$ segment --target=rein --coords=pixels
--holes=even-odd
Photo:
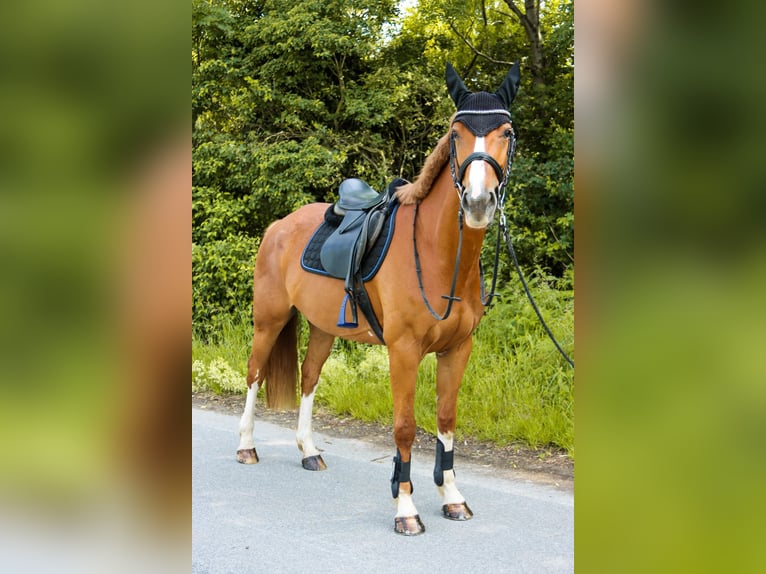
[[[497,208],[500,212],[500,220],[496,237],[492,279],[489,293],[486,292],[484,269],[480,258],[479,262],[481,291],[480,296],[483,305],[490,309],[494,298],[501,298],[495,291],[499,266],[501,235],[505,241],[526,294],[545,331],[565,360],[574,368],[574,362],[565,352],[552,333],[535,302],[524,278],[509,234],[504,208],[506,197],[506,188],[512,165],[516,147],[516,135],[512,130],[507,155],[506,168],[503,172],[496,160],[484,152],[475,152],[469,155],[458,168],[457,174],[455,168],[456,153],[454,132],[450,138],[450,170],[454,185],[461,199],[463,193],[462,178],[469,164],[477,160],[485,161],[493,168],[500,183],[495,190],[497,198]],[[462,201],[458,201],[458,220],[459,238],[450,291],[450,295],[442,295],[448,302],[444,314],[440,315],[433,309],[428,300],[423,286],[421,266],[417,246],[415,229],[419,202],[415,204],[413,222],[413,245],[417,279],[422,298],[430,314],[439,321],[447,319],[450,315],[453,303],[462,300],[455,293],[462,248],[463,230],[463,214]]]
[[[442,298],[447,299],[447,307],[443,315],[439,315],[431,306],[427,298],[423,285],[421,268],[416,239],[416,225],[419,202],[417,202],[414,209],[413,224],[413,244],[417,279],[422,298],[428,310],[433,317],[439,321],[447,319],[450,315],[453,302],[462,300],[454,296],[456,287],[460,259],[461,257],[463,233],[463,212],[461,207],[458,211],[458,218],[459,238],[451,286],[449,295],[442,295]]]
[[[558,342],[543,318],[541,313],[532,296],[527,283],[524,278],[514,249],[511,241],[506,222],[505,214],[501,212],[501,220],[499,228],[499,233],[501,228],[507,245],[515,267],[528,298],[541,323],[549,337],[565,360],[574,368],[574,363],[571,358],[567,355]]]
[[[481,260],[479,261],[481,280],[481,302],[485,307],[490,308],[494,298],[500,298],[499,294],[495,292],[499,266],[500,243],[501,235],[501,228],[505,226],[504,204],[506,199],[506,188],[512,165],[516,147],[516,141],[515,132],[512,132],[508,152],[506,164],[506,168],[501,181],[497,189],[498,195],[498,204],[497,208],[500,212],[501,216],[501,224],[498,228],[495,246],[495,254],[493,268],[492,281],[489,294],[486,293],[484,281],[484,272]]]
[[[502,209],[506,197],[505,190],[511,169],[516,143],[515,134],[512,130],[507,155],[506,168],[504,172],[497,161],[486,152],[474,152],[467,157],[459,167],[456,175],[455,168],[456,155],[454,131],[450,138],[450,156],[449,163],[453,183],[461,199],[464,191],[461,181],[466,169],[474,161],[479,160],[486,161],[493,168],[500,183],[494,191],[498,201],[498,208]],[[455,293],[462,248],[464,217],[463,213],[462,202],[458,200],[458,228],[459,232],[458,245],[449,295],[442,295],[448,302],[444,313],[440,315],[433,309],[429,302],[423,286],[421,265],[416,240],[416,225],[419,202],[415,204],[413,220],[413,246],[417,279],[420,292],[423,300],[429,312],[436,320],[441,321],[447,319],[450,315],[453,303],[461,300]],[[484,284],[484,274],[481,261],[479,261],[481,280],[481,302],[486,307],[491,307],[492,299],[499,296],[495,291],[499,265],[500,235],[500,228],[498,232],[495,249],[495,257],[492,282],[490,293],[486,295]]]

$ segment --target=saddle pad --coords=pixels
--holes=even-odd
[[[331,205],[325,213],[324,220],[313,234],[306,246],[301,257],[301,265],[304,270],[320,275],[331,276],[324,268],[320,260],[321,247],[326,239],[335,231],[344,217],[334,214]],[[363,281],[369,281],[376,275],[387,253],[395,229],[395,215],[400,204],[396,203],[383,224],[383,228],[375,243],[363,260],[361,272]]]

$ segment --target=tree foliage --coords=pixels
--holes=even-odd
[[[193,0],[192,39],[193,213],[195,327],[210,320],[214,314],[234,311],[247,303],[251,280],[242,270],[252,264],[256,243],[268,224],[309,202],[331,200],[345,177],[362,177],[378,188],[394,177],[415,178],[427,154],[445,131],[454,108],[444,86],[444,62],[451,61],[472,90],[495,89],[514,60],[522,62],[522,87],[512,110],[519,143],[506,211],[522,262],[562,277],[573,262],[573,20],[571,0],[537,3],[541,64],[535,63],[535,74],[526,73],[535,58],[523,20],[510,7],[512,0],[474,0],[463,4],[440,0],[421,0],[416,8],[400,14],[396,0],[307,0],[297,3],[286,0]],[[216,281],[235,284],[215,286]]]

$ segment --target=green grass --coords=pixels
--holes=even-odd
[[[501,445],[522,442],[532,447],[560,446],[574,459],[574,373],[549,340],[522,290],[514,284],[486,316],[475,333],[473,350],[459,395],[457,438],[471,437]],[[385,347],[357,345],[336,339],[334,351],[324,366],[316,400],[331,411],[363,420],[391,424],[392,406],[388,374],[388,359]],[[221,321],[215,338],[204,341],[194,337],[192,347],[193,363],[193,389],[205,388],[218,392],[245,392],[244,377],[251,336],[249,321],[241,318]],[[546,282],[537,280],[530,287],[548,324],[568,354],[572,357],[574,328],[572,291],[557,291]],[[415,409],[418,426],[431,433],[436,433],[435,355],[427,355],[419,369]],[[306,331],[304,327],[300,347],[305,348]]]
[[[206,389],[217,393],[230,392],[246,392],[246,383],[245,378],[252,336],[252,327],[248,314],[237,317],[219,317],[215,324],[214,335],[205,338],[193,332],[192,341],[192,390]]]

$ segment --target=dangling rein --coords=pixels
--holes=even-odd
[[[439,315],[431,306],[427,298],[423,285],[421,268],[416,239],[416,225],[419,202],[417,202],[414,209],[413,224],[413,244],[416,272],[419,288],[424,302],[428,310],[433,317],[439,321],[447,319],[451,312],[453,302],[462,300],[454,296],[456,288],[457,279],[462,248],[463,232],[463,211],[461,206],[458,210],[458,220],[459,236],[458,245],[454,267],[452,281],[449,295],[442,295],[443,298],[448,300],[447,307],[443,315]]]
[[[429,302],[423,286],[421,267],[416,238],[416,225],[419,202],[415,204],[413,220],[413,244],[416,272],[420,292],[425,305],[432,316],[439,321],[447,319],[450,315],[453,303],[462,300],[455,293],[462,248],[463,232],[463,215],[462,202],[458,200],[458,245],[449,295],[442,295],[448,302],[444,314],[440,315],[433,309]],[[484,284],[484,272],[480,259],[479,261],[481,280],[481,302],[487,309],[491,306],[493,298],[500,298],[499,294],[495,293],[499,264],[500,234],[502,229],[498,226],[498,235],[496,240],[494,265],[490,292],[487,296]],[[516,139],[514,134],[509,145],[506,167],[496,191],[498,199],[498,207],[504,227],[505,219],[503,208],[506,195],[505,190],[512,165],[516,144]],[[461,177],[472,161],[479,159],[489,162],[497,174],[501,173],[500,167],[492,157],[485,153],[480,152],[469,155],[458,170]],[[450,169],[454,185],[460,196],[462,192],[462,186],[455,172],[455,156],[454,137],[450,138]]]

